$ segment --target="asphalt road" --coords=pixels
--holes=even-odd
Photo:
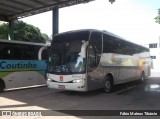
[[[49,115],[55,116],[55,118],[64,118],[89,119],[106,118],[106,115],[100,116],[95,116],[95,115],[103,112],[100,110],[160,110],[160,72],[153,72],[151,76],[142,84],[138,82],[134,82],[116,86],[113,92],[109,94],[104,93],[102,90],[91,91],[86,93],[82,92],[64,91],[49,89],[47,87],[43,87],[28,89],[11,91],[5,92],[0,94],[0,110],[49,110],[46,115]],[[124,119],[137,119],[137,116],[117,116],[115,115],[114,117],[112,116],[107,117],[107,119],[113,118]],[[73,115],[68,112],[62,112],[57,110],[78,110],[78,116]],[[138,116],[142,119],[144,118],[147,119],[156,118],[154,119],[159,119],[160,117],[156,116]],[[51,116],[47,117],[44,117],[39,116],[35,117],[31,117],[34,119],[47,118],[52,118]],[[84,110],[97,110],[96,112],[94,111],[88,111],[88,116],[85,115],[86,111],[84,113]],[[3,118],[10,119],[9,117],[5,117],[3,115],[0,119],[3,117]],[[62,117],[54,115],[62,115],[60,114],[64,115]],[[65,115],[70,115],[66,117]],[[116,113],[118,112],[114,112],[112,113]],[[82,115],[84,114],[85,116]]]

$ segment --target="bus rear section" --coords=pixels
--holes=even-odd
[[[45,78],[46,66],[46,62],[41,60],[42,61],[28,60],[0,60],[0,79],[4,81],[5,86],[5,90],[12,89],[16,89],[22,87],[32,86],[45,84]]]
[[[33,87],[41,85],[46,85],[46,80],[45,80],[47,65],[48,54],[47,51],[42,52],[42,54],[43,60],[39,60],[38,57],[38,53],[41,48],[47,45],[43,44],[37,43],[24,42],[20,41],[14,41],[0,40],[0,85],[0,89],[1,93],[3,90],[10,90],[22,88]]]

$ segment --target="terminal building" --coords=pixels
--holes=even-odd
[[[160,36],[158,40],[156,41],[158,42],[154,42],[147,44],[144,45],[150,49],[150,53],[152,60],[152,69],[160,69]]]

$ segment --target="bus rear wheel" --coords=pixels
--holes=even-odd
[[[145,78],[145,73],[143,71],[141,74],[140,82],[144,82]]]
[[[113,78],[112,80],[111,76],[107,76],[104,84],[104,90],[106,93],[110,93],[112,91],[113,87]]]

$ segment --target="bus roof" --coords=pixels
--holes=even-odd
[[[78,32],[95,32],[93,31],[101,32],[101,33],[109,35],[119,39],[123,40],[136,46],[144,48],[149,50],[147,47],[137,44],[127,40],[126,39],[119,36],[115,34],[105,30],[89,29],[82,29],[78,30],[73,30],[60,33],[55,35],[56,36],[60,35],[73,33]]]
[[[20,41],[12,40],[8,40],[0,39],[0,42],[7,43],[12,43],[23,44],[32,45],[45,46],[50,46],[48,44],[40,43],[30,42]]]

